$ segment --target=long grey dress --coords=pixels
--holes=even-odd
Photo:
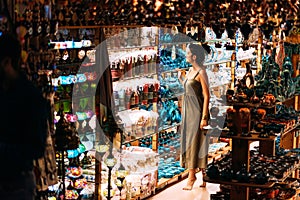
[[[181,136],[181,165],[187,169],[206,168],[207,164],[207,160],[209,140],[206,136],[204,131],[200,130],[200,121],[202,118],[202,111],[204,98],[203,96],[201,83],[195,79],[199,73],[199,70],[192,79],[185,79],[184,84],[185,91],[182,110],[182,115]]]

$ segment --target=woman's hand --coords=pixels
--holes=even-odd
[[[185,78],[186,73],[185,70],[179,69],[177,68],[175,69],[178,73],[178,79],[181,80],[184,78]]]
[[[203,130],[203,126],[204,127],[208,125],[208,121],[206,119],[202,119],[200,123],[200,129]]]

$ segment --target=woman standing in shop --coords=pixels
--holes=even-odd
[[[210,117],[209,112],[209,98],[210,100],[208,77],[204,65],[205,58],[208,52],[204,49],[210,49],[199,45],[191,44],[186,48],[186,61],[193,65],[185,76],[180,70],[178,74],[180,80],[184,86],[185,91],[183,103],[181,133],[181,165],[189,170],[188,180],[187,185],[182,189],[187,190],[191,190],[196,180],[196,173],[199,168],[204,176],[207,165],[207,160],[209,140],[203,127],[207,126]],[[206,183],[205,182],[199,187],[205,187]]]

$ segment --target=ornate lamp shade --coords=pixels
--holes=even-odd
[[[94,148],[92,147],[94,146],[92,141],[85,135],[87,134],[85,134],[81,141],[81,142],[85,147],[86,151],[89,151]]]
[[[104,164],[105,163],[107,167],[112,168],[116,165],[117,161],[117,159],[110,153],[106,159],[104,160]]]

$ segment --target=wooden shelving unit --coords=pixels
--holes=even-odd
[[[235,118],[237,134],[233,136],[228,134],[228,130],[222,130],[220,137],[226,138],[230,138],[232,141],[232,168],[235,174],[239,170],[242,165],[245,164],[248,171],[250,167],[250,144],[254,141],[259,141],[259,150],[261,154],[271,156],[275,156],[275,142],[277,137],[281,134],[281,141],[290,145],[293,145],[293,142],[289,141],[294,139],[295,134],[300,124],[296,124],[288,129],[283,131],[282,133],[265,138],[259,137],[259,133],[255,132],[251,132],[248,126],[248,131],[252,134],[244,138],[242,134],[241,130],[240,117],[238,114],[239,109],[244,107],[251,108],[257,108],[262,107],[269,110],[276,111],[276,105],[271,105],[267,106],[259,104],[243,103],[235,103],[228,104],[232,106],[236,109],[237,113]],[[270,188],[274,186],[274,183],[268,183],[264,185],[261,185],[249,183],[241,183],[233,181],[213,180],[208,177],[204,177],[204,180],[208,182],[229,185],[231,185],[230,199],[233,200],[241,199],[245,200],[249,200],[249,188],[253,187],[260,188]],[[293,99],[287,99],[286,101],[282,102],[282,104],[289,104]],[[289,140],[284,138],[289,137]],[[249,121],[250,124],[250,118]]]

